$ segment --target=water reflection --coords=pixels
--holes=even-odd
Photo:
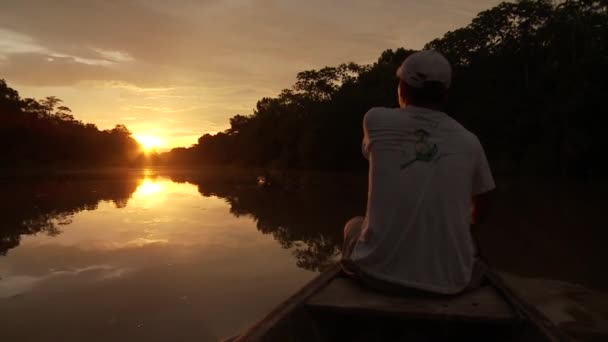
[[[0,322],[11,322],[3,332],[11,340],[91,340],[91,329],[98,332],[98,340],[156,340],[179,339],[216,340],[250,324],[336,259],[339,253],[342,226],[349,218],[363,213],[366,193],[365,179],[326,175],[298,176],[273,176],[271,186],[258,186],[255,172],[228,172],[217,170],[204,172],[150,171],[104,175],[92,175],[1,181],[0,212],[0,253],[7,255],[0,258]],[[582,189],[548,195],[537,186],[536,196],[509,189],[496,205],[491,226],[480,234],[485,253],[493,264],[512,272],[530,276],[561,279],[602,289],[606,287],[606,276],[601,270],[604,231],[597,231],[602,218],[597,207],[604,199],[601,194]],[[537,285],[521,280],[526,288],[545,289],[547,281]],[[69,330],[65,324],[75,320],[83,329]],[[27,323],[36,321],[36,330],[29,329]],[[589,298],[600,298],[577,288]],[[589,202],[585,204],[578,200],[583,194]],[[540,304],[551,302],[538,295]],[[575,217],[585,217],[585,222],[575,221]]]
[[[258,230],[264,234],[269,234],[294,256],[296,265],[307,270],[320,271],[335,261],[339,254],[339,246],[341,242],[341,227],[347,219],[363,211],[365,195],[364,188],[348,186],[337,180],[307,187],[305,191],[294,191],[287,187],[257,187],[251,175],[241,175],[223,179],[215,174],[202,173],[170,175],[171,181],[147,171],[142,174],[129,173],[93,179],[55,179],[15,182],[7,184],[11,193],[16,193],[15,197],[2,196],[0,209],[6,219],[2,223],[0,252],[5,253],[19,244],[21,236],[42,233],[52,237],[61,233],[60,227],[70,224],[74,214],[84,210],[95,210],[108,221],[112,221],[113,216],[107,216],[107,202],[111,202],[114,207],[125,209],[122,225],[112,224],[112,229],[129,226],[130,230],[142,224],[145,234],[138,236],[125,232],[119,237],[107,238],[108,228],[100,232],[87,229],[78,245],[99,248],[115,248],[168,242],[168,231],[179,231],[179,227],[165,227],[165,232],[156,228],[164,222],[174,226],[187,219],[183,216],[175,217],[175,210],[181,206],[188,207],[199,193],[207,199],[216,196],[225,199],[233,216],[253,219]],[[208,212],[188,219],[190,223],[211,218]],[[153,217],[144,211],[151,209],[155,210]],[[216,222],[222,221],[224,217],[217,217]],[[69,240],[73,233],[61,240]],[[101,202],[104,210],[98,211]],[[182,201],[188,195],[190,200]]]
[[[316,271],[322,270],[333,262],[339,254],[339,249],[342,239],[342,226],[351,217],[364,212],[365,192],[361,187],[346,186],[343,182],[337,180],[297,191],[287,190],[283,187],[260,187],[240,184],[210,183],[203,180],[191,179],[194,183],[199,184],[199,191],[205,196],[215,195],[226,199],[230,206],[230,212],[237,217],[245,215],[253,218],[259,231],[264,234],[271,234],[283,248],[293,249],[293,254],[299,267]]]
[[[198,186],[184,181],[177,182],[150,175],[123,175],[98,179],[58,179],[17,183],[11,182],[12,190],[19,194],[14,203],[5,197],[0,209],[4,217],[13,216],[3,224],[3,241],[17,241],[6,248],[8,254],[0,259],[0,318],[3,340],[119,341],[216,340],[250,324],[315,275],[311,272],[296,268],[290,250],[284,249],[269,235],[260,234],[251,215],[232,215],[227,200],[216,196],[201,196]],[[47,230],[39,229],[38,221],[46,222]],[[30,210],[30,203],[36,203],[36,208]],[[58,235],[39,234],[54,231]],[[10,209],[24,209],[16,214]]]
[[[183,172],[146,170],[142,173],[125,173],[102,176],[68,177],[4,181],[2,186],[10,196],[0,196],[0,255],[19,245],[22,236],[37,234],[56,236],[71,222],[75,214],[81,211],[99,211],[99,206],[124,209],[122,221],[112,223],[112,227],[140,227],[147,233],[136,236],[125,231],[123,235],[132,237],[129,241],[96,242],[107,245],[129,244],[136,245],[166,242],[170,231],[179,231],[181,227],[203,226],[212,219],[218,227],[225,219],[225,213],[213,218],[208,213],[199,210],[180,212],[205,199],[219,197],[218,208],[226,206],[234,217],[252,218],[258,231],[271,236],[294,256],[298,267],[315,271],[321,270],[338,257],[342,226],[349,218],[364,213],[366,192],[365,179],[326,175],[298,176],[272,176],[272,186],[257,186],[260,177],[254,172],[226,172],[222,170],[199,172]],[[559,188],[535,184],[534,187],[502,187],[488,224],[478,232],[483,252],[494,266],[519,274],[567,280],[601,289],[608,288],[608,275],[596,271],[602,268],[605,252],[603,244],[608,236],[603,226],[602,207],[606,202],[602,191],[588,187],[563,185]],[[86,230],[92,237],[104,235],[98,231]],[[215,231],[220,237],[228,233]],[[105,214],[108,221],[115,216]]]
[[[137,198],[148,197],[156,195],[163,191],[163,187],[160,182],[157,182],[148,178],[145,178],[138,187],[133,196]]]
[[[86,176],[75,181],[66,179],[66,177],[53,177],[42,179],[19,179],[5,180],[1,182],[3,192],[0,198],[0,255],[5,255],[9,250],[18,246],[22,236],[41,233],[51,236],[55,236],[61,233],[61,227],[71,224],[73,215],[84,210],[96,210],[101,202],[110,202],[117,208],[125,208],[138,183],[138,176],[131,174],[124,174],[119,177]]]

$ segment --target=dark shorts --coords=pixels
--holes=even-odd
[[[350,257],[362,233],[363,217],[355,217],[347,222],[344,229],[344,241],[342,251],[342,258],[340,262],[345,273],[356,280],[370,287],[385,293],[400,294],[432,294],[426,291],[407,287],[378,279],[361,271],[359,267],[352,261]],[[464,292],[477,288],[481,284],[486,267],[484,263],[477,261],[474,265],[471,279],[468,286],[462,291]]]

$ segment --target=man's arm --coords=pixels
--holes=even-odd
[[[369,160],[370,158],[370,139],[369,135],[366,120],[367,122],[367,114],[366,114],[363,121],[363,138],[361,148],[362,153],[365,158],[365,159]]]
[[[471,219],[471,223],[474,224],[484,223],[486,221],[491,204],[493,195],[492,195],[495,184],[485,153],[481,145],[477,140],[477,151],[474,163],[472,183],[472,198]]]
[[[483,259],[485,255],[482,253],[479,236],[479,228],[481,224],[485,223],[489,215],[488,214],[492,203],[494,191],[491,191],[476,195],[475,194],[472,198],[470,232],[474,242],[476,250],[476,258]]]
[[[472,198],[471,219],[471,224],[482,224],[487,221],[489,211],[492,205],[493,199],[493,191],[472,196],[474,197]]]
[[[369,158],[368,195],[368,206],[367,216],[370,227],[389,227],[393,214],[396,210],[396,206],[400,203],[398,186],[401,169],[399,168],[402,145],[397,143],[390,133],[390,123],[385,116],[374,107],[365,115],[364,122],[364,150]],[[373,228],[367,232],[372,232]]]

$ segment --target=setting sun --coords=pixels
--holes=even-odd
[[[146,135],[134,135],[134,137],[138,142],[141,146],[143,150],[147,152],[162,147],[163,144],[162,139],[156,136]]]

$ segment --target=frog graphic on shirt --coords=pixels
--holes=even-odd
[[[401,165],[402,170],[409,166],[416,161],[430,162],[430,161],[434,160],[438,153],[438,149],[437,145],[428,141],[430,133],[422,129],[418,129],[413,133],[416,138],[414,145],[415,153],[415,158],[406,162]]]

